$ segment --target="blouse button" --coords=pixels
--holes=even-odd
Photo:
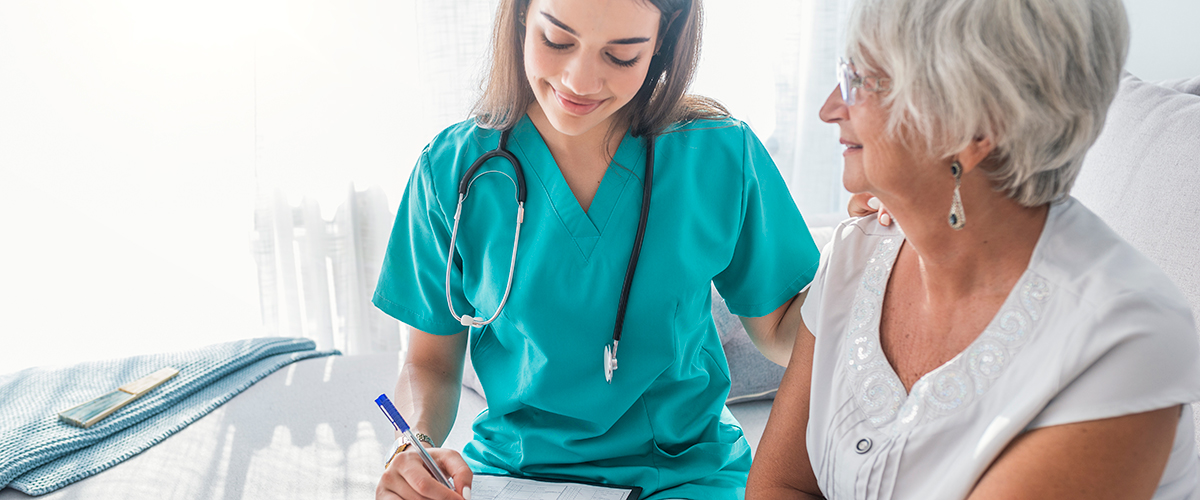
[[[872,444],[871,440],[867,438],[863,438],[858,441],[855,447],[856,452],[860,454],[864,454],[868,452],[871,448]]]

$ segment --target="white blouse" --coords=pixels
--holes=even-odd
[[[808,453],[823,495],[829,499],[958,499],[967,496],[990,464],[1017,435],[1035,428],[1114,417],[1200,401],[1200,343],[1189,306],[1181,293],[1155,265],[1131,247],[1080,203],[1073,199],[1053,205],[1028,267],[990,324],[962,353],[919,379],[908,394],[880,348],[879,321],[888,277],[905,236],[896,225],[882,227],[871,217],[843,222],[822,254],[822,262],[802,311],[806,322],[816,338],[807,439]],[[1200,475],[1190,405],[1184,405],[1170,458],[1154,499],[1199,498]]]

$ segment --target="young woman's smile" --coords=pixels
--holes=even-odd
[[[587,115],[596,109],[608,99],[589,99],[568,94],[552,89],[559,104],[569,113],[579,116]]]

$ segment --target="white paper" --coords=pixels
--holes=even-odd
[[[628,489],[598,486],[575,483],[546,482],[524,479],[490,475],[475,475],[471,489],[472,500],[626,500],[632,492]]]

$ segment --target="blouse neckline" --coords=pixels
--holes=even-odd
[[[882,305],[888,280],[905,237],[898,231],[879,239],[858,284],[845,333],[846,358],[843,363],[856,405],[876,428],[889,429],[894,433],[902,432],[930,420],[957,412],[984,396],[995,380],[1001,376],[1017,355],[1037,334],[1037,325],[1054,290],[1050,282],[1033,270],[1052,224],[1065,207],[1058,203],[1052,206],[1027,268],[984,330],[962,351],[945,363],[920,377],[908,392],[881,349],[880,328]]]

